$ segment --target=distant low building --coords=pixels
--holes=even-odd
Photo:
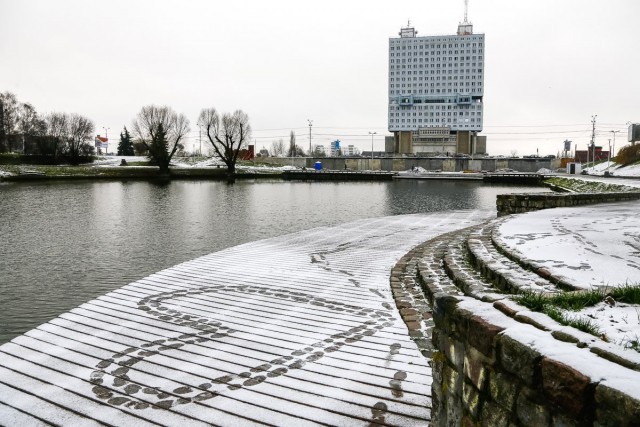
[[[599,161],[608,160],[609,156],[609,150],[605,151],[599,146],[595,146],[595,151],[593,148],[589,148],[589,150],[575,150],[575,160],[580,163],[594,162],[594,155],[595,157],[595,161]]]
[[[355,156],[359,155],[360,152],[358,148],[357,148],[353,145],[347,145],[343,150],[343,155],[350,156]]]

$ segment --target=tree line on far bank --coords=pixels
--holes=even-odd
[[[0,94],[0,152],[16,152],[50,157],[53,164],[64,158],[71,164],[78,164],[82,159],[93,155],[95,151],[94,146],[88,142],[92,140],[95,127],[93,122],[86,117],[76,113],[54,112],[47,114],[39,114],[33,105],[19,101],[13,93],[5,92]]]
[[[0,93],[0,152],[48,156],[53,164],[65,161],[77,165],[81,160],[95,155],[94,133],[95,127],[93,121],[79,114],[54,112],[45,115],[39,114],[31,104],[20,102],[12,92]],[[170,162],[175,154],[184,147],[182,143],[190,130],[190,123],[184,114],[178,114],[169,106],[148,105],[142,108],[132,123],[133,136],[125,126],[121,133],[118,148],[118,155],[131,155],[143,153],[148,156],[152,164],[158,166],[160,174],[168,175]],[[240,109],[230,113],[220,113],[214,108],[203,108],[200,113],[198,123],[202,128],[215,153],[226,164],[228,180],[234,181],[237,160],[242,149],[250,139],[251,129],[248,115]]]

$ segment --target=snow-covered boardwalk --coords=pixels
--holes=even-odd
[[[389,272],[397,260],[412,247],[435,236],[484,221],[494,214],[482,210],[369,219],[334,227],[326,227],[238,246],[175,266],[128,285],[78,307],[0,347],[0,425],[177,425],[181,426],[204,425],[380,425],[423,426],[429,424],[431,372],[428,363],[411,340],[395,306],[389,288]]]

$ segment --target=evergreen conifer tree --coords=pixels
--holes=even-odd
[[[120,140],[118,146],[117,155],[130,156],[135,155],[133,145],[133,141],[125,125],[124,130],[125,131],[120,133]]]

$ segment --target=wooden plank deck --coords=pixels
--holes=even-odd
[[[473,225],[491,214],[482,210],[369,219],[334,227],[325,227],[234,247],[164,270],[84,304],[0,346],[0,425],[102,425],[131,426],[268,425],[291,426],[320,425],[361,426],[372,425],[425,426],[429,421],[431,372],[427,360],[418,352],[396,310],[388,286],[390,268],[410,248],[438,234]]]

